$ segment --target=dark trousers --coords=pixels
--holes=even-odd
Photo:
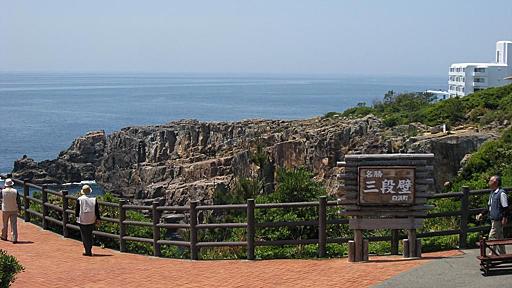
[[[81,234],[81,238],[85,249],[85,253],[88,254],[92,254],[93,236],[93,232],[95,224],[91,224],[85,225],[79,224]]]

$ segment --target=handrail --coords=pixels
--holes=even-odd
[[[256,204],[255,207],[256,208],[270,209],[271,208],[301,208],[319,206],[318,202],[292,202],[288,203],[274,203]]]
[[[114,207],[118,207],[118,204],[116,203],[107,202],[103,201],[97,201],[100,206]]]
[[[127,209],[134,210],[151,210],[152,207],[151,206],[135,205],[125,205],[126,210]]]
[[[188,211],[190,210],[190,206],[160,206],[156,208],[158,209],[156,210],[161,211],[173,211],[177,212]]]
[[[242,210],[247,209],[247,204],[229,204],[227,205],[207,205],[197,206],[197,210]]]
[[[334,200],[327,201],[324,195],[319,201],[280,203],[265,203],[255,204],[253,199],[249,199],[247,203],[239,204],[215,205],[201,205],[196,201],[191,201],[189,205],[179,206],[165,206],[156,201],[149,205],[141,205],[127,204],[123,198],[117,203],[98,201],[99,207],[108,207],[110,211],[117,211],[118,216],[108,214],[112,217],[103,216],[102,220],[119,226],[119,233],[115,234],[102,231],[93,231],[95,236],[118,240],[122,252],[126,251],[126,241],[132,241],[153,244],[154,256],[160,256],[161,245],[170,245],[188,248],[192,259],[198,259],[200,248],[211,247],[247,246],[247,259],[254,259],[254,247],[261,246],[292,245],[314,244],[318,245],[319,257],[325,257],[325,244],[332,243],[345,243],[351,239],[347,237],[335,238],[326,236],[327,225],[348,225],[349,219],[345,218],[338,218],[326,219],[326,207],[339,207],[343,205]],[[42,220],[43,229],[48,229],[48,225],[57,225],[63,227],[63,236],[68,237],[68,229],[79,230],[79,226],[69,223],[71,216],[75,214],[73,207],[69,207],[68,200],[77,200],[76,196],[68,195],[67,191],[56,191],[49,189],[44,185],[38,185],[17,179],[12,180],[17,184],[23,186],[23,196],[24,203],[19,209],[25,213],[25,220],[30,223],[32,216]],[[485,208],[469,208],[469,196],[489,194],[490,189],[470,190],[465,186],[461,192],[449,192],[432,195],[426,198],[431,200],[438,199],[451,199],[461,202],[461,210],[438,212],[431,212],[421,218],[428,219],[446,217],[457,217],[461,220],[458,229],[452,229],[436,231],[426,231],[416,234],[418,238],[432,237],[447,235],[459,235],[459,247],[465,248],[467,244],[467,234],[489,230],[489,226],[468,227],[468,218],[485,210]],[[305,220],[264,222],[254,217],[254,210],[279,209],[296,209],[298,208],[311,208],[318,212],[317,219]],[[317,239],[291,239],[271,240],[257,239],[255,231],[259,229],[285,227],[307,227],[318,229],[319,235]],[[238,210],[247,211],[246,216],[247,222],[233,223],[198,223],[199,211]],[[212,229],[247,229],[247,241],[229,241],[215,242],[201,241],[198,236],[198,231]],[[160,229],[185,229],[191,236],[189,241],[161,239]],[[136,237],[127,234],[127,226],[153,227],[153,238]],[[161,221],[164,213],[174,213],[176,212],[185,214],[185,223],[165,223]],[[143,211],[150,214],[149,221],[136,221],[126,218],[126,213],[130,210]],[[377,236],[369,237],[369,241],[390,241],[398,248],[397,237],[402,237],[399,232],[394,236]],[[43,200],[29,195],[30,188],[42,191]],[[62,198],[62,203],[55,202],[54,197],[51,203],[48,198],[48,194]],[[38,204],[34,210],[30,203]],[[0,178],[6,178],[6,175],[0,174]],[[42,207],[43,212],[36,211]],[[509,192],[512,188],[504,188]]]

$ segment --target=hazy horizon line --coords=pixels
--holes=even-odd
[[[278,72],[185,72],[163,71],[158,71],[142,70],[138,71],[132,70],[128,71],[118,70],[0,70],[0,74],[86,74],[111,75],[120,74],[131,75],[135,74],[146,75],[165,75],[188,76],[202,77],[215,76],[220,77],[239,76],[246,76],[250,77],[261,76],[311,77],[412,77],[410,78],[426,77],[433,78],[448,77],[448,71],[444,74],[408,74],[404,73],[396,74],[387,73],[383,74],[359,73],[300,73]]]

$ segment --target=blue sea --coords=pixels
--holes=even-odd
[[[108,133],[127,126],[161,124],[180,119],[196,119],[204,121],[233,121],[258,118],[271,119],[300,119],[322,115],[331,111],[342,111],[361,102],[371,103],[375,100],[380,100],[387,91],[404,92],[424,91],[428,89],[446,89],[447,83],[445,76],[435,77],[328,76],[242,75],[188,75],[166,74],[126,74],[60,73],[0,73],[0,172],[11,172],[14,160],[25,154],[38,161],[56,158],[60,152],[68,147],[75,138],[93,130],[104,130]]]

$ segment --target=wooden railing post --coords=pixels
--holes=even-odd
[[[418,257],[417,248],[417,233],[416,229],[408,229],[407,232],[408,236],[409,250],[409,257]]]
[[[319,200],[319,209],[318,211],[319,215],[319,220],[318,243],[318,255],[320,258],[325,257],[326,253],[326,243],[327,235],[326,218],[327,200],[327,196],[321,196]]]
[[[69,232],[67,227],[68,221],[68,214],[67,210],[69,205],[67,195],[68,195],[68,191],[67,190],[63,190],[61,191],[62,197],[62,201],[63,205],[62,206],[63,210],[62,215],[62,225],[63,237],[67,238],[68,236],[69,238]]]
[[[153,242],[154,256],[158,256],[157,257],[161,256],[161,246],[158,242],[160,239],[160,228],[157,226],[160,222],[160,215],[161,213],[157,209],[159,205],[159,201],[153,201],[152,206],[153,226]]]
[[[364,255],[363,256],[364,245],[364,241],[363,230],[359,229],[354,229],[354,239],[355,251],[354,256],[355,262],[363,261]]]
[[[24,207],[24,212],[25,210],[24,218],[25,222],[30,222],[30,214],[27,210],[31,209],[30,208],[30,205],[29,192],[28,180],[24,180],[23,183],[23,189]]]
[[[465,249],[467,246],[467,236],[468,228],[469,206],[469,194],[470,192],[469,187],[463,185],[462,190],[463,194],[461,198],[461,205],[460,224],[459,245],[460,250],[461,249]]]
[[[399,255],[399,235],[399,231],[401,230],[396,229],[392,229],[391,232],[391,238],[392,236],[391,243],[391,255]]]
[[[253,199],[247,199],[247,259],[250,260],[254,260],[255,258],[255,200]]]
[[[126,225],[123,223],[126,219],[126,210],[124,207],[125,203],[126,205],[126,200],[122,198],[119,202],[119,233],[120,239],[119,237],[120,252],[126,252],[126,241],[124,238],[126,234]]]
[[[41,190],[42,194],[42,228],[46,230],[48,229],[48,222],[46,218],[48,215],[48,208],[46,205],[46,204],[48,201],[48,196],[47,189],[46,185],[43,185]]]
[[[198,260],[198,256],[197,237],[197,227],[196,229],[197,221],[197,212],[196,208],[198,203],[198,201],[191,201],[190,204],[190,254],[191,260]]]

